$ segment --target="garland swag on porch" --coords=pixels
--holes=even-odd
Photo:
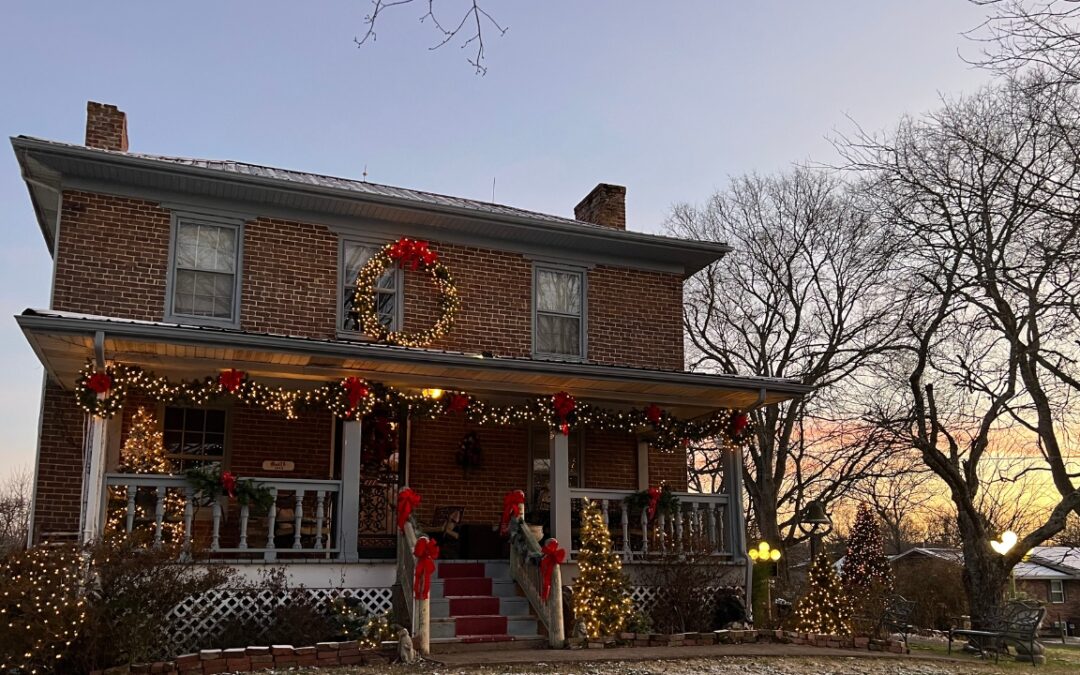
[[[411,414],[432,419],[445,415],[461,414],[479,425],[506,426],[541,423],[548,425],[552,432],[567,434],[572,427],[626,433],[651,432],[650,444],[666,452],[684,448],[692,443],[711,440],[726,448],[739,450],[748,443],[752,435],[747,413],[721,408],[705,419],[681,420],[651,404],[626,411],[611,410],[576,401],[566,392],[537,397],[518,405],[497,406],[488,404],[462,391],[453,391],[436,398],[351,376],[310,389],[290,389],[256,382],[246,372],[230,369],[201,379],[174,381],[128,364],[111,364],[99,372],[90,361],[76,379],[75,393],[78,404],[86,413],[103,418],[111,417],[121,409],[128,394],[139,393],[160,403],[199,406],[221,400],[232,400],[294,419],[299,411],[325,409],[341,419],[358,419],[371,413],[377,405],[408,408]]]

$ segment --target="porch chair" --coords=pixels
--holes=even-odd
[[[440,545],[440,557],[449,558],[460,556],[461,550],[461,529],[464,512],[464,506],[440,506],[435,509],[432,521],[424,528],[426,533]]]

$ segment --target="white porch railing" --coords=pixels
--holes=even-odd
[[[512,577],[524,593],[540,620],[546,628],[550,647],[561,648],[564,642],[565,633],[562,606],[562,585],[560,565],[555,565],[552,574],[550,594],[546,602],[541,597],[541,586],[542,582],[539,564],[543,554],[540,543],[520,516],[518,513],[511,518],[510,570]]]
[[[126,502],[122,509],[122,528],[129,535],[142,520],[152,528],[154,545],[161,545],[167,527],[176,517],[176,497],[182,500],[180,523],[184,560],[191,557],[196,508],[210,509],[209,554],[261,555],[263,560],[275,560],[279,554],[303,557],[336,557],[341,551],[332,534],[338,522],[336,516],[340,511],[341,480],[277,479],[253,478],[256,482],[268,488],[273,496],[273,504],[265,514],[253,514],[250,505],[239,505],[237,518],[232,523],[227,519],[229,502],[223,498],[201,505],[197,504],[195,491],[183,476],[114,473],[105,475],[110,495],[119,494]],[[251,534],[251,530],[265,527],[264,531]]]
[[[729,495],[675,492],[680,504],[671,515],[659,511],[650,523],[646,508],[630,508],[624,500],[635,491],[571,488],[570,493],[574,511],[580,511],[584,498],[598,503],[605,522],[611,534],[614,548],[622,553],[625,562],[644,559],[650,555],[694,551],[719,556],[732,556],[733,546]],[[577,553],[578,541],[575,536],[573,554]]]

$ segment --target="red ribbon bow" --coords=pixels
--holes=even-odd
[[[732,436],[740,436],[744,430],[745,431],[749,423],[749,416],[744,412],[739,412],[734,415],[732,419]]]
[[[242,383],[245,376],[245,372],[232,369],[220,373],[218,381],[221,386],[231,393],[235,393]]]
[[[415,492],[410,488],[405,488],[399,492],[397,500],[397,526],[399,530],[403,530],[404,525],[411,515],[413,510],[420,504],[421,498],[419,494]]]
[[[560,422],[560,430],[564,435],[568,435],[569,431],[568,417],[574,412],[576,405],[575,399],[571,395],[564,391],[555,394],[552,398],[552,403],[553,409]]]
[[[500,533],[503,537],[507,534],[511,517],[516,514],[521,516],[521,508],[524,504],[525,500],[525,496],[523,490],[515,490],[507,493],[504,497],[504,508],[500,524]]]
[[[221,484],[226,494],[231,498],[236,498],[236,490],[237,480],[235,475],[227,470],[221,473]]]
[[[413,584],[414,598],[423,600],[429,598],[430,590],[430,579],[435,569],[435,562],[438,558],[440,553],[437,542],[425,536],[417,540],[413,553],[416,561]]]
[[[433,265],[438,261],[438,254],[429,248],[429,243],[425,241],[413,240],[406,238],[401,238],[390,247],[388,254],[391,259],[399,262],[402,268],[408,268],[414,271]]]
[[[649,498],[648,509],[648,518],[650,521],[654,519],[662,492],[657,488],[652,487],[648,489]]]
[[[95,372],[86,379],[86,386],[92,391],[98,394],[103,394],[111,388],[112,384],[112,379],[110,375],[105,372]]]
[[[651,424],[655,425],[660,422],[662,415],[662,411],[660,407],[654,403],[648,405],[645,409],[645,417]]]
[[[553,538],[549,538],[542,548],[543,557],[540,562],[540,570],[542,582],[540,596],[543,601],[547,601],[551,590],[553,572],[556,566],[564,562],[566,555],[565,549],[560,548],[557,540]]]
[[[355,410],[363,399],[367,397],[369,393],[369,389],[365,382],[359,378],[354,376],[350,376],[343,381],[342,385],[347,394],[350,409],[350,413]]]
[[[454,413],[460,413],[465,411],[469,404],[468,396],[464,394],[452,394],[449,398],[446,406],[448,411]]]

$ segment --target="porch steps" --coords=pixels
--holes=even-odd
[[[528,648],[544,646],[546,642],[540,634],[537,619],[531,616],[528,600],[518,595],[516,584],[510,576],[508,563],[499,561],[439,561],[436,576],[431,585],[431,642],[433,651],[444,653],[461,649],[466,645],[481,645],[485,648]]]

